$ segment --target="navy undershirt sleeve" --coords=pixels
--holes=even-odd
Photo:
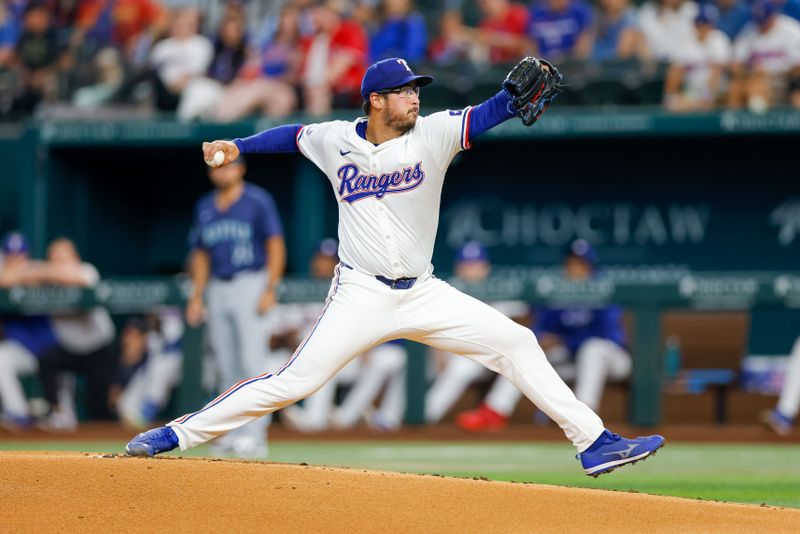
[[[481,134],[507,120],[516,116],[510,107],[511,98],[508,92],[502,90],[494,96],[482,103],[474,107],[471,111],[469,131],[469,140],[470,142],[476,138]]]
[[[296,137],[302,126],[301,124],[290,124],[269,129],[249,137],[232,139],[239,149],[242,154],[257,153],[267,153],[294,152],[298,151]]]

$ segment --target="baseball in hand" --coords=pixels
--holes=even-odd
[[[211,160],[206,160],[207,165],[211,167],[218,167],[222,165],[225,159],[225,155],[222,150],[218,150],[214,155]]]

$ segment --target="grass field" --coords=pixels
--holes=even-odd
[[[790,445],[669,443],[655,458],[595,479],[582,474],[572,448],[566,444],[546,443],[538,444],[483,442],[460,443],[368,442],[273,441],[270,445],[270,461],[380,470],[467,477],[484,477],[494,480],[526,482],[627,491],[731,502],[765,504],[800,508],[800,446]],[[125,443],[113,441],[54,442],[0,440],[0,450],[69,450],[121,453]],[[208,456],[208,448],[200,447],[182,454],[186,456]]]

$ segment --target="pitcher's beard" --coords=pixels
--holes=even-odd
[[[396,115],[391,113],[388,108],[383,111],[383,120],[388,127],[396,131],[399,135],[403,135],[414,127],[419,113],[412,110],[403,115]]]

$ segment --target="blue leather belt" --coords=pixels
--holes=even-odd
[[[392,289],[402,289],[400,290],[410,289],[414,285],[418,278],[406,278],[390,279],[380,275],[376,275],[375,278],[379,281],[390,287]]]
[[[398,289],[403,290],[410,289],[414,285],[418,278],[409,278],[405,277],[396,279],[390,279],[381,275],[376,275],[375,279],[388,286],[392,289]],[[353,267],[341,261],[342,266],[353,271]]]

